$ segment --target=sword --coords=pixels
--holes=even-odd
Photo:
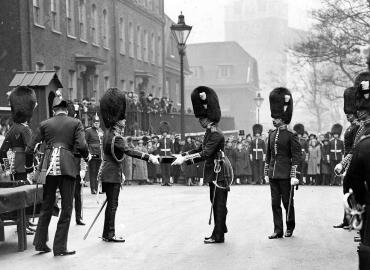
[[[83,240],[86,240],[87,237],[95,223],[97,219],[102,211],[104,207],[107,203],[107,199],[106,199],[103,204],[99,210],[99,211],[93,221],[85,235],[84,234]]]
[[[290,212],[292,201],[293,194],[294,188],[294,186],[291,186],[289,200],[288,208],[287,217],[287,221],[288,221],[290,216]]]

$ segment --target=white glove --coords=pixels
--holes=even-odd
[[[81,170],[80,173],[81,182],[85,177],[86,175],[86,171],[85,170]]]
[[[343,167],[341,163],[339,163],[335,166],[334,170],[336,174],[340,175],[342,173],[343,169]]]
[[[299,184],[299,180],[297,178],[293,177],[291,179],[291,185],[294,186]]]
[[[90,152],[87,159],[88,161],[89,162],[92,158],[92,156]]]
[[[149,162],[151,162],[151,163],[159,165],[159,162],[158,157],[151,154],[149,156]]]
[[[267,184],[269,183],[269,177],[268,176],[264,176],[264,179]]]
[[[186,161],[186,157],[184,156],[178,155],[180,156],[177,156],[175,161],[171,164],[172,166],[175,165],[181,165]]]

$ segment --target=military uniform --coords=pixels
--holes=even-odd
[[[98,186],[97,177],[100,165],[101,165],[101,148],[102,142],[103,132],[100,128],[96,128],[93,126],[94,127],[90,127],[85,130],[85,135],[86,141],[88,145],[90,153],[91,153],[92,157],[88,164],[89,176],[91,193],[94,194],[97,192]]]
[[[292,115],[293,105],[292,97],[290,91],[285,88],[275,88],[269,95],[271,115],[272,119],[281,119],[284,124],[279,126],[274,130],[269,133],[267,146],[265,170],[265,176],[268,177],[270,184],[272,207],[274,226],[274,233],[268,238],[273,239],[283,237],[283,222],[281,204],[281,200],[287,213],[288,213],[288,209],[290,196],[290,190],[292,193],[292,197],[289,215],[287,214],[286,221],[287,230],[285,235],[290,238],[295,228],[295,213],[293,197],[294,193],[291,183],[291,178],[297,178],[297,169],[301,161],[301,147],[297,135],[292,130],[288,129],[286,125],[290,123]]]
[[[220,120],[221,114],[217,95],[213,89],[202,86],[193,90],[191,97],[194,113],[197,118],[206,119],[211,122],[207,127],[203,142],[200,147],[183,154],[186,160],[186,164],[193,164],[198,162],[205,161],[204,168],[204,183],[208,183],[210,187],[210,200],[213,204],[214,222],[214,228],[211,236],[205,238],[205,243],[224,243],[224,235],[227,231],[226,220],[227,212],[227,201],[229,186],[233,177],[233,173],[231,165],[228,159],[224,154],[225,139],[222,131],[218,128],[217,124]],[[219,172],[215,164],[220,164]]]
[[[124,239],[115,236],[115,217],[118,205],[119,195],[123,178],[122,179],[123,169],[123,163],[124,155],[126,155],[148,161],[151,158],[149,154],[137,151],[128,146],[126,139],[121,136],[124,132],[124,127],[122,123],[123,119],[125,119],[126,101],[124,93],[116,88],[109,88],[104,94],[100,101],[100,110],[103,122],[107,129],[104,134],[103,141],[103,152],[104,158],[98,174],[98,178],[102,183],[103,190],[106,194],[106,200],[107,204],[105,212],[104,228],[102,237],[104,241],[111,242],[124,242]]]
[[[329,155],[329,159],[331,171],[331,185],[340,185],[340,177],[336,175],[335,176],[334,170],[336,165],[342,161],[344,154],[344,144],[342,140],[338,139],[340,137],[342,130],[342,126],[338,124],[334,124],[332,129],[332,133],[334,134],[338,134],[338,138],[334,138],[330,140],[329,145],[330,154]]]
[[[42,122],[35,136],[26,151],[28,160],[33,158],[33,150],[36,144],[40,142],[44,142],[46,146],[45,154],[42,166],[42,170],[46,171],[46,178],[44,188],[44,195],[41,213],[38,224],[34,241],[35,246],[37,251],[43,251],[47,250],[46,243],[48,239],[48,229],[54,205],[57,187],[59,188],[61,196],[62,204],[61,214],[58,223],[54,240],[53,250],[55,256],[64,255],[70,255],[76,253],[67,251],[67,241],[70,222],[73,206],[73,200],[76,177],[79,173],[79,169],[76,165],[73,151],[75,150],[82,155],[83,158],[87,159],[89,154],[84,134],[83,126],[80,120],[67,116],[67,113],[61,112],[53,117]],[[61,100],[58,97],[54,99],[53,106],[54,109],[61,107],[67,108],[67,104],[65,100]]]
[[[163,121],[160,124],[159,132],[162,134],[166,133],[159,141],[157,145],[157,149],[160,156],[171,156],[174,151],[174,147],[173,142],[168,136],[170,129],[168,122]],[[160,168],[161,166],[162,185],[166,185],[166,186],[170,185],[170,177],[171,165],[167,163],[161,163]]]
[[[256,184],[263,184],[263,173],[264,161],[266,149],[265,141],[259,137],[262,133],[262,129],[263,129],[262,125],[258,124],[256,124],[251,128],[253,129],[253,133],[255,137],[252,141],[251,146],[251,156],[252,166],[253,182]],[[257,137],[255,135],[259,134]]]

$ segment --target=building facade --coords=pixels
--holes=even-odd
[[[243,129],[250,134],[252,125],[256,123],[256,106],[254,100],[256,93],[259,89],[258,72],[257,61],[250,55],[236,42],[213,42],[209,43],[188,44],[186,51],[188,58],[191,74],[186,77],[185,88],[186,104],[185,108],[191,108],[190,93],[196,86],[205,85],[215,89],[218,95],[223,116],[233,116],[235,119],[235,127],[238,129]]]
[[[3,0],[0,12],[1,21],[0,26],[0,97],[0,106],[8,105],[4,94],[9,90],[8,86],[16,71],[55,70],[64,88],[63,95],[70,99],[94,98],[98,99],[107,88],[115,86],[124,91],[134,91],[139,92],[143,90],[158,96],[162,96],[165,89],[165,49],[164,28],[166,22],[164,12],[164,0]]]

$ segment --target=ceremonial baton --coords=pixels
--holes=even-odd
[[[80,189],[81,205],[81,217],[83,220],[83,181],[81,181],[80,184],[81,188]]]
[[[99,211],[96,216],[89,228],[85,235],[84,234],[83,240],[86,240],[87,237],[95,223],[103,209],[107,203],[107,199],[106,199],[103,204],[99,210]]]
[[[38,188],[38,181],[36,184],[36,189],[34,197],[33,213],[32,216],[32,221],[33,223],[35,219],[36,205],[37,198]]]
[[[216,174],[216,180],[214,182],[214,189],[212,201],[211,207],[209,220],[208,224],[211,225],[211,221],[213,212],[213,208],[215,199],[215,197],[217,186],[218,175],[221,170],[221,167],[218,161],[217,163],[215,163],[214,171]]]
[[[289,200],[288,210],[287,217],[287,222],[288,220],[290,215],[290,211],[291,207],[293,194],[294,188],[294,186],[291,186]],[[298,185],[296,185],[296,189],[298,189]]]

